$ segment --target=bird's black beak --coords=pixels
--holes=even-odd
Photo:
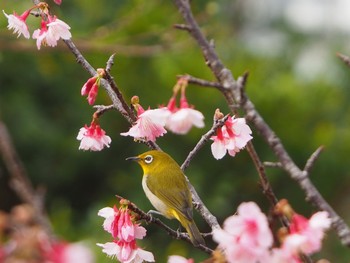
[[[137,157],[129,157],[125,159],[128,161],[140,161],[140,158],[136,156]]]

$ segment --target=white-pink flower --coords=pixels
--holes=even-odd
[[[79,149],[82,150],[101,151],[104,147],[108,147],[111,142],[111,137],[107,136],[105,131],[97,124],[93,122],[92,122],[90,126],[84,125],[86,126],[81,128],[78,134],[77,139],[81,141],[80,144]]]
[[[95,262],[94,255],[92,251],[83,243],[72,243],[67,245],[66,246],[62,255],[62,263],[74,263],[78,262],[91,263]]]
[[[284,239],[283,246],[284,248],[289,250],[296,254],[300,252],[307,254],[311,254],[317,252],[321,249],[322,244],[321,243],[324,237],[325,231],[330,227],[331,221],[329,217],[327,212],[323,211],[314,214],[309,220],[302,216],[298,214],[294,214],[292,217],[290,227],[290,234]]]
[[[168,259],[167,263],[194,263],[194,260],[192,259],[188,259],[184,257],[176,255],[172,255],[168,257]]]
[[[126,242],[130,242],[136,239],[142,239],[146,234],[146,229],[138,224],[132,222],[129,210],[123,208],[118,210],[115,206],[114,208],[106,207],[99,210],[98,215],[105,218],[103,225],[105,231],[109,232],[113,237],[113,238],[117,238]]]
[[[183,94],[180,100],[180,108],[177,108],[175,104],[175,97],[172,97],[169,101],[167,107],[171,114],[168,118],[166,124],[166,128],[174,133],[179,134],[184,134],[188,133],[190,129],[194,126],[200,128],[204,128],[204,117],[201,112],[190,107],[184,94]]]
[[[69,39],[72,37],[70,30],[70,26],[63,21],[54,16],[55,17],[50,17],[49,22],[47,25],[48,27],[48,35],[52,38],[56,40],[56,42],[60,39],[68,40]]]
[[[113,235],[114,231],[113,231],[115,223],[113,222],[117,221],[120,215],[119,210],[115,208],[117,207],[112,208],[110,207],[107,207],[103,208],[98,211],[98,215],[104,218],[105,218],[103,225],[104,230],[108,232]]]
[[[272,263],[302,263],[301,258],[300,260],[299,255],[291,253],[291,251],[282,247],[283,248],[273,248],[267,261],[265,262]]]
[[[52,242],[48,242],[48,237],[44,236],[40,236],[40,249],[42,253],[42,258],[43,256],[42,262],[66,263],[84,262],[89,263],[94,263],[94,256],[92,252],[85,244],[81,242],[77,243],[68,243],[61,241]]]
[[[28,39],[30,38],[30,35],[27,24],[26,25],[26,20],[30,13],[30,10],[25,11],[21,16],[17,15],[16,13],[8,15],[8,13],[7,15],[3,9],[4,16],[5,15],[8,20],[8,24],[7,28],[10,30],[13,30],[13,32],[18,34],[17,38],[18,37],[21,35]]]
[[[140,105],[138,111],[138,118],[135,124],[130,128],[128,132],[121,133],[122,136],[131,136],[136,139],[143,139],[149,141],[155,141],[157,137],[163,136],[167,132],[164,127],[166,123],[169,113],[165,108],[157,109],[151,109],[144,111]]]
[[[245,147],[248,142],[253,138],[251,135],[252,132],[250,128],[246,123],[245,118],[234,118],[234,116],[227,120],[223,126],[217,130],[217,134],[210,139],[214,141],[211,146],[211,150],[214,158],[219,159],[223,158],[226,154],[227,151],[231,156],[235,156],[235,154]]]
[[[142,249],[137,246],[135,241],[131,242],[119,241],[115,241],[113,242],[108,242],[104,244],[97,243],[97,245],[103,248],[103,250],[102,251],[112,258],[116,257],[120,262],[125,263],[142,263],[143,261],[150,262],[155,262],[154,257],[152,253],[148,251],[146,251]]]
[[[231,216],[225,220],[223,229],[215,229],[213,232],[213,238],[224,251],[225,256],[228,262],[241,263],[248,263],[265,262],[269,255],[269,250],[272,245],[273,241],[271,230],[269,229],[268,222],[266,217],[254,202],[249,202],[247,203],[242,203],[238,208],[237,215]]]
[[[65,40],[70,39],[71,37],[70,28],[66,23],[61,20],[57,19],[54,15],[54,17],[48,17],[49,21],[47,22],[43,20],[41,22],[41,28],[34,31],[32,37],[33,39],[37,39],[36,44],[37,44],[37,48],[40,50],[42,44],[45,45],[49,46],[54,47],[57,45],[57,41],[61,38]]]

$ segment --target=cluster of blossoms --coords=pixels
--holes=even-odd
[[[181,78],[174,87],[174,94],[170,99],[167,106],[154,109],[149,109],[145,110],[139,103],[139,99],[136,95],[130,100],[137,114],[137,119],[134,125],[130,128],[128,132],[121,133],[122,136],[132,136],[136,140],[141,140],[154,141],[159,137],[167,133],[167,129],[176,134],[186,134],[194,126],[200,128],[204,127],[204,117],[202,113],[196,110],[189,104],[185,95],[185,91],[187,84],[187,79]],[[91,125],[90,127],[84,126],[79,133],[77,139],[82,141],[81,142],[79,149],[96,151],[100,151],[106,146],[108,147],[111,140],[99,126],[97,126],[100,132],[96,132],[96,125]],[[87,82],[82,86],[81,93],[82,96],[87,96],[88,103],[91,105],[95,103],[101,79],[105,73],[103,69],[98,69],[96,76],[89,78]],[[177,107],[176,102],[176,98],[177,94],[181,89],[180,107]]]
[[[10,212],[0,211],[0,262],[32,262],[55,263],[73,263],[77,262],[92,263],[95,261],[93,253],[83,242],[73,243],[69,243],[65,241],[51,238],[43,227],[35,222],[36,215],[33,208],[30,205],[22,204],[20,205],[14,206]]]
[[[221,251],[224,258],[228,263],[301,263],[302,261],[300,257],[302,254],[309,255],[320,251],[325,232],[330,226],[331,221],[326,212],[318,212],[314,214],[308,219],[294,212],[290,207],[286,200],[282,200],[279,205],[278,212],[286,216],[290,219],[290,225],[288,229],[283,228],[279,230],[280,247],[272,248],[273,244],[273,235],[269,227],[267,217],[263,214],[258,206],[253,202],[242,203],[238,208],[237,214],[231,216],[226,219],[222,229],[215,229],[213,232],[213,239],[219,244],[218,249]],[[168,263],[179,263],[192,262],[178,256],[176,258],[170,257]]]
[[[129,209],[127,205],[128,201],[122,199],[120,202],[121,206],[118,210],[115,205],[113,208],[106,207],[98,211],[98,215],[105,218],[103,225],[104,230],[111,234],[114,242],[108,242],[104,244],[96,244],[104,249],[102,251],[112,258],[116,257],[121,263],[140,263],[144,261],[149,262],[155,262],[154,257],[152,253],[144,250],[137,246],[136,239],[142,239],[146,234],[146,229],[136,223],[135,217]]]
[[[12,30],[19,35],[18,37],[22,35],[29,40],[30,36],[29,28],[26,22],[27,19],[33,9],[37,8],[40,10],[41,18],[41,25],[40,29],[36,29],[32,34],[32,38],[36,40],[36,45],[40,51],[41,45],[45,45],[55,47],[59,39],[67,40],[71,38],[70,28],[68,24],[59,19],[55,16],[50,16],[48,5],[42,2],[37,5],[23,12],[23,14],[19,15],[15,13],[9,15],[2,11],[8,20],[8,29]],[[60,5],[61,1],[57,0],[55,2]]]
[[[109,147],[110,143],[111,143],[111,139],[106,133],[100,126],[98,120],[98,114],[95,113],[93,116],[93,119],[90,126],[85,125],[85,126],[81,128],[77,136],[77,140],[81,140],[79,148],[80,150],[101,151],[105,147]],[[103,77],[105,73],[104,69],[97,69],[97,75],[88,79],[88,80],[83,86],[81,90],[81,96],[87,96],[88,103],[91,105],[95,102],[99,87],[101,78]]]
[[[137,119],[132,127],[126,132],[121,133],[122,136],[130,136],[137,140],[144,140],[154,142],[157,138],[166,134],[168,130],[176,134],[187,134],[193,126],[200,128],[204,127],[204,118],[203,114],[188,103],[185,93],[186,88],[188,84],[188,79],[184,77],[179,79],[174,87],[173,94],[165,108],[164,106],[154,109],[149,109],[145,110],[141,105],[137,96],[132,97],[131,102],[137,114]],[[227,119],[222,127],[218,129],[216,135],[211,137],[213,141],[211,148],[214,158],[219,159],[223,158],[227,151],[232,157],[246,146],[247,142],[252,139],[251,131],[244,118],[235,118],[234,116]],[[79,149],[97,151],[101,150],[111,142],[110,138],[106,136],[104,131],[98,126],[102,133],[95,131],[95,126],[81,128],[77,138],[81,143]],[[89,104],[91,105],[95,103],[100,83],[100,79],[104,77],[105,73],[104,69],[97,69],[97,75],[88,79],[81,89],[81,95],[86,96]],[[216,120],[223,118],[223,114],[217,110],[214,116]],[[179,107],[177,106],[176,97],[179,92],[181,93]],[[86,141],[95,143],[84,143]]]
[[[85,125],[85,126],[81,128],[77,136],[77,139],[81,141],[80,144],[79,149],[82,150],[100,151],[105,147],[109,147],[110,142],[111,144],[111,139],[106,133],[100,126],[97,122],[97,118],[94,118],[90,125],[90,126]]]
[[[121,134],[123,136],[131,136],[138,140],[155,141],[157,137],[162,136],[167,133],[167,129],[176,134],[186,134],[194,126],[200,128],[204,127],[204,117],[202,113],[196,110],[188,103],[185,93],[186,88],[188,84],[188,80],[185,78],[180,78],[174,88],[173,94],[166,107],[161,107],[157,109],[152,109],[144,110],[140,104],[137,96],[133,97],[131,101],[137,113],[137,122],[131,127],[129,131]],[[177,107],[176,102],[176,97],[179,91],[181,91],[180,102],[180,107]]]

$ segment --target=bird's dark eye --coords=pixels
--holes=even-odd
[[[147,155],[144,159],[145,163],[150,164],[153,160],[153,156],[151,155]]]

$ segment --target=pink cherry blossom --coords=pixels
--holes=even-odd
[[[37,48],[40,50],[42,44],[45,45],[49,46],[54,47],[57,45],[57,41],[61,38],[65,40],[69,39],[71,38],[71,34],[69,30],[70,28],[66,23],[61,20],[57,19],[54,15],[54,17],[49,17],[49,21],[48,22],[43,20],[41,22],[41,28],[34,31],[32,37],[33,39],[37,39]]]
[[[54,0],[54,1],[57,5],[61,5],[62,1],[63,0]]]
[[[114,226],[118,224],[114,222],[116,221],[117,223],[120,215],[119,211],[115,206],[114,208],[108,207],[104,207],[106,208],[103,208],[98,211],[98,215],[105,218],[103,225],[104,230],[112,234],[113,236],[117,236],[117,234],[114,234]]]
[[[252,139],[251,133],[252,133],[244,118],[239,118],[235,119],[234,116],[227,120],[223,126],[217,130],[217,134],[210,139],[214,141],[211,146],[211,150],[214,158],[219,159],[223,158],[226,154],[227,151],[231,156],[235,156],[235,154],[245,147],[248,142]]]
[[[168,118],[166,124],[166,128],[174,133],[179,134],[184,134],[188,133],[190,129],[194,126],[200,128],[204,127],[204,117],[202,113],[190,107],[184,94],[183,94],[180,100],[180,108],[178,109],[175,104],[175,96],[170,99],[167,107],[171,114]]]
[[[8,24],[7,28],[10,30],[13,30],[13,32],[18,34],[17,38],[18,37],[21,35],[28,39],[30,38],[30,35],[27,24],[26,25],[26,20],[30,13],[30,10],[25,11],[21,16],[17,15],[16,13],[8,15],[8,13],[7,15],[3,9],[4,16],[5,15],[8,20]]]
[[[172,255],[168,257],[168,259],[167,263],[194,263],[194,260],[192,259],[187,259],[184,257],[176,255]]]
[[[138,118],[135,124],[130,128],[128,132],[121,133],[122,136],[131,136],[136,139],[144,139],[148,141],[155,141],[157,137],[162,136],[167,133],[164,127],[166,123],[169,113],[165,108],[155,109],[151,109],[144,111],[140,105],[138,111]]]
[[[94,263],[94,256],[90,249],[83,243],[68,243],[60,241],[56,242],[52,244],[48,244],[46,241],[42,248],[43,252],[43,258],[46,259],[42,262],[66,263],[84,262],[89,263]]]
[[[149,262],[155,262],[153,254],[150,252],[142,249],[137,246],[135,241],[129,242],[122,241],[118,240],[120,241],[108,242],[104,244],[97,243],[97,245],[103,248],[102,251],[112,258],[116,257],[120,262],[125,263],[140,263],[144,261]]]
[[[307,254],[311,254],[317,252],[321,249],[321,243],[324,236],[324,232],[330,227],[331,221],[329,217],[327,212],[323,211],[314,214],[309,220],[302,216],[298,214],[294,214],[292,217],[290,227],[290,234],[285,239],[282,246],[297,253],[301,252]]]
[[[99,210],[98,215],[105,218],[105,220],[103,224],[104,230],[112,234],[113,238],[117,238],[124,241],[129,242],[135,239],[142,239],[146,234],[146,229],[139,225],[131,221],[130,210],[122,208],[118,210],[115,206],[114,208],[106,207]]]
[[[50,38],[52,38],[56,40],[56,42],[60,39],[68,40],[69,39],[72,37],[70,30],[70,26],[63,21],[54,16],[55,17],[49,17],[49,23],[47,24],[48,28],[48,33],[50,36]]]
[[[242,203],[238,208],[237,216],[236,214],[226,219],[224,223],[223,229],[215,229],[213,232],[213,238],[224,251],[224,253],[228,262],[243,263],[268,262],[263,260],[268,259],[269,249],[272,246],[273,240],[272,234],[269,228],[267,219],[256,204],[252,202],[247,203]]]
[[[85,127],[81,128],[78,134],[77,139],[81,141],[80,144],[79,149],[83,150],[100,151],[105,147],[109,147],[110,142],[111,144],[111,139],[99,125],[93,122],[92,122],[90,126],[85,125]]]
[[[299,255],[296,255],[292,253],[289,250],[282,247],[283,248],[273,248],[267,261],[267,262],[272,263],[302,263],[301,258],[300,260]]]
[[[43,20],[41,22],[41,27],[40,29],[36,29],[33,33],[32,38],[37,40],[36,43],[38,50],[40,50],[42,44],[45,45],[52,46],[52,47],[57,45],[57,40],[50,35],[49,36],[48,31],[47,22]]]

